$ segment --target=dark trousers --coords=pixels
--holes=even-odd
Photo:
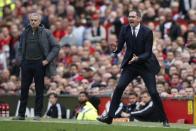
[[[35,60],[37,61],[31,60],[33,61],[26,60],[28,61],[23,61],[21,67],[22,74],[21,83],[21,93],[20,100],[19,115],[21,116],[25,116],[25,113],[28,99],[29,89],[30,86],[34,78],[35,86],[36,95],[35,100],[35,107],[34,112],[35,110],[35,116],[41,116],[41,112],[43,107],[43,102],[44,84],[44,80],[45,68],[42,64],[42,61],[40,60]]]
[[[111,103],[108,115],[111,117],[114,117],[116,111],[120,103],[121,97],[124,91],[127,86],[132,80],[138,76],[141,76],[144,81],[145,84],[153,102],[155,106],[158,110],[159,111],[161,120],[163,121],[167,120],[167,118],[163,108],[162,102],[160,97],[157,91],[156,87],[156,83],[155,74],[152,73],[143,69],[144,70],[135,68],[130,65],[128,65],[128,66],[124,68],[122,72],[116,88],[115,88],[111,102]]]

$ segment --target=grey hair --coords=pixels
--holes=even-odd
[[[42,16],[41,15],[41,14],[34,12],[29,14],[29,18],[32,16],[37,16],[39,19],[40,21]]]
[[[140,10],[136,9],[133,9],[129,10],[129,14],[131,12],[136,12],[137,16],[141,18],[142,16],[142,12],[141,14]]]

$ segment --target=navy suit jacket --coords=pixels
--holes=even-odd
[[[126,25],[122,26],[119,37],[118,42],[117,50],[114,53],[118,54],[123,48],[125,43],[126,45],[126,52],[124,58],[122,62],[121,67],[122,68],[126,67],[128,64],[129,60],[131,60],[133,56],[133,54],[135,54],[140,58],[135,62],[131,64],[137,65],[141,67],[145,70],[149,71],[155,74],[157,74],[160,70],[160,66],[157,59],[153,53],[152,51],[153,39],[153,34],[151,30],[147,27],[141,24],[140,27],[136,40],[133,38],[130,25]]]

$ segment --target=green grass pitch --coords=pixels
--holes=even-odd
[[[0,131],[188,131],[192,128],[196,128],[196,126],[192,125],[178,124],[171,124],[171,128],[164,128],[161,123],[138,122],[132,122],[120,123],[116,122],[111,125],[102,124],[102,123],[95,121],[87,121],[67,120],[47,119],[41,119],[41,121],[33,121],[32,119],[28,119],[24,121],[14,121],[10,119],[12,118],[0,118]]]

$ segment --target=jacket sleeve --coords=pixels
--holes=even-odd
[[[118,40],[117,50],[113,52],[113,53],[117,54],[121,52],[124,46],[125,40],[125,34],[124,36],[125,32],[125,28],[126,30],[125,26],[122,26],[121,29]]]
[[[153,102],[151,101],[146,107],[138,111],[131,112],[131,116],[134,117],[138,117],[143,116],[143,117],[149,114],[153,111],[154,107],[153,106]]]
[[[16,60],[19,66],[21,64],[22,58],[22,41],[24,40],[22,40],[24,36],[24,33],[21,33],[19,41],[19,44],[17,48],[16,56]]]
[[[150,29],[150,32],[147,33],[149,34],[145,37],[147,38],[144,49],[145,50],[143,54],[142,52],[141,56],[140,54],[139,57],[138,61],[144,61],[150,58],[152,54],[152,50],[153,40],[153,33]]]
[[[51,33],[51,31],[50,33],[47,29],[46,33],[47,31],[48,38],[47,36],[50,46],[50,51],[46,59],[49,61],[47,62],[51,62],[58,54],[60,49],[60,46],[57,42],[54,37]]]

